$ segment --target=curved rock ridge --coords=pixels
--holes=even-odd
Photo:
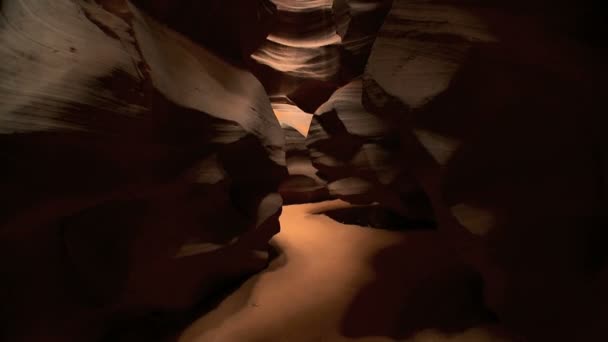
[[[334,0],[275,0],[270,0],[277,6],[277,10],[297,13],[300,12],[308,12],[322,10],[330,10],[334,4]]]
[[[272,102],[272,107],[274,114],[280,123],[283,127],[288,126],[293,128],[299,132],[302,136],[307,137],[313,115],[309,113],[303,112],[300,108],[293,104],[289,103]],[[288,102],[286,98],[284,102]]]
[[[176,33],[162,27],[150,20],[145,20],[141,15],[137,15],[133,28],[144,58],[149,67],[151,80],[156,88],[177,104],[202,111],[219,118],[236,122],[248,132],[262,138],[274,161],[283,165],[284,155],[280,152],[284,143],[282,131],[277,128],[277,122],[263,87],[250,73],[233,67],[208,51]]]
[[[76,129],[86,129],[81,125],[58,118],[59,112],[51,109],[70,102],[90,104],[132,116],[144,110],[139,103],[118,102],[110,91],[96,93],[87,89],[86,83],[118,70],[132,77],[141,79],[148,77],[163,94],[179,105],[202,111],[221,119],[237,122],[246,131],[263,138],[276,163],[282,163],[283,157],[280,152],[284,142],[281,130],[277,128],[276,121],[264,89],[252,75],[229,65],[203,48],[143,17],[132,7],[135,19],[131,25],[90,3],[61,0],[51,5],[47,2],[23,1],[10,1],[3,5],[5,28],[1,34],[7,48],[2,51],[2,59],[13,62],[3,64],[1,72],[6,76],[1,85],[4,92],[1,129],[6,133],[23,131],[44,130],[54,127]],[[53,34],[35,35],[42,29],[50,29]],[[40,106],[30,104],[32,97],[40,97],[32,103],[43,102]],[[137,69],[142,62],[149,66],[144,69]],[[128,33],[132,28],[134,37]]]
[[[357,124],[356,120],[348,121],[339,121],[337,113],[334,111],[314,117],[311,132],[307,138],[307,146],[313,166],[318,170],[316,174],[328,183],[329,198],[339,198],[355,204],[378,204],[384,208],[388,208],[404,219],[434,222],[433,213],[429,202],[416,180],[407,173],[398,158],[398,148],[394,143],[395,138],[391,130],[384,130],[381,135],[363,136],[349,133],[348,129]]]
[[[282,201],[276,190],[287,175],[282,128],[273,113],[269,98],[261,84],[248,72],[233,66],[212,52],[142,13],[138,8],[125,1],[35,0],[2,1],[0,24],[0,151],[4,162],[0,174],[3,206],[0,210],[0,273],[14,275],[4,281],[2,320],[12,324],[3,327],[0,339],[37,341],[53,335],[62,341],[98,341],[113,317],[146,315],[150,312],[187,310],[229,282],[265,267],[268,257],[268,240],[278,232]]]
[[[286,198],[288,203],[301,203],[305,201],[316,201],[325,199],[338,198],[366,206],[353,209],[353,216],[359,211],[371,210],[367,206],[372,205],[378,210],[388,210],[404,220],[415,220],[419,222],[433,222],[433,213],[423,192],[411,177],[404,173],[397,157],[396,134],[382,119],[368,112],[362,104],[363,84],[362,79],[356,79],[339,89],[323,104],[318,108],[313,118],[308,136],[302,141],[302,136],[295,136],[287,139],[294,142],[287,145],[287,161],[290,178],[281,187],[281,193]]]
[[[365,3],[345,0],[323,1],[305,1],[284,0],[274,2],[277,7],[276,23],[262,46],[250,56],[254,63],[250,66],[272,96],[287,96],[304,111],[313,112],[340,86],[347,83],[363,72],[366,59],[383,16],[388,9],[389,1],[376,1]]]
[[[331,3],[329,7],[310,7],[306,12],[291,10],[278,6],[277,20],[274,25],[273,30],[266,38],[270,41],[290,47],[311,48],[318,48],[324,46],[340,43],[343,35],[348,26],[348,9],[343,2]]]
[[[368,112],[362,105],[362,79],[357,79],[340,88],[323,104],[316,110],[315,115],[322,115],[333,110],[337,113],[338,117],[345,127],[348,132],[355,135],[371,137],[379,137],[388,131],[385,123],[376,116]]]
[[[251,57],[257,62],[268,66],[275,70],[286,73],[288,75],[293,77],[324,80],[330,80],[338,73],[339,67],[339,51],[336,46],[328,45],[322,45],[311,48],[307,47],[293,46],[288,46],[269,40],[263,44],[259,50],[253,53]]]
[[[307,143],[317,158],[315,160],[321,164],[330,165],[339,165],[349,160],[358,164],[354,169],[371,169],[370,160],[374,160],[374,165],[381,170],[388,171],[391,167],[387,165],[379,165],[381,160],[388,162],[391,147],[385,143],[391,140],[391,129],[381,120],[376,116],[368,112],[362,105],[362,83],[361,79],[356,79],[335,92],[330,99],[318,108],[310,135],[307,139]],[[387,148],[386,153],[381,153]]]

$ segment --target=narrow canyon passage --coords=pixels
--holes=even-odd
[[[596,0],[0,0],[0,342],[503,342],[608,342],[608,115],[607,17]]]
[[[179,342],[262,341],[292,342],[336,341],[386,342],[399,340],[408,341],[506,341],[492,332],[492,323],[487,321],[487,314],[481,304],[479,280],[472,271],[458,266],[457,261],[450,260],[449,249],[440,248],[443,244],[437,231],[413,228],[405,233],[339,223],[322,213],[332,210],[354,208],[349,203],[339,200],[323,202],[284,206],[280,221],[282,229],[271,242],[280,253],[267,269],[252,277],[220,303],[217,307],[194,322],[180,337]]]

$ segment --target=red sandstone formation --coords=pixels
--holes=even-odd
[[[5,0],[0,2],[0,180],[0,300],[0,341],[161,341],[175,337],[227,286],[265,268],[271,255],[280,254],[271,268],[294,256],[284,275],[309,261],[342,260],[350,252],[357,264],[335,273],[348,284],[349,270],[368,270],[379,275],[328,301],[353,300],[327,307],[312,299],[310,312],[329,310],[333,315],[303,315],[291,320],[304,324],[332,316],[329,337],[342,339],[383,337],[419,341],[453,331],[473,332],[492,326],[513,341],[605,341],[608,275],[606,247],[608,146],[605,136],[605,21],[595,1],[359,0]],[[366,236],[365,248],[328,248],[319,236],[291,233],[275,240],[280,252],[269,248],[269,242],[278,231],[282,205],[334,201],[289,208],[289,227],[318,223],[313,231],[329,238],[339,236],[322,229],[338,229],[345,238],[329,244],[353,243]],[[274,275],[269,279],[283,279],[282,289],[310,291],[310,279]],[[337,262],[305,270],[312,278],[342,267]],[[351,233],[344,224],[400,231]],[[204,327],[218,319],[248,325],[215,312],[202,320]],[[280,336],[257,329],[250,341]],[[377,316],[362,309],[368,301],[380,303]],[[299,252],[293,235],[315,244]],[[406,298],[415,310],[396,306],[391,298]],[[216,336],[240,336],[219,329]],[[444,311],[425,312],[427,307],[445,307]],[[230,297],[246,295],[247,285]],[[425,336],[424,329],[444,329]],[[395,275],[402,262],[403,274]]]

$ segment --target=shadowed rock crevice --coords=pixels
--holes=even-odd
[[[424,219],[420,219],[405,217],[399,215],[389,209],[383,208],[377,205],[369,206],[358,206],[342,209],[335,209],[330,211],[326,211],[318,214],[323,214],[340,223],[372,228],[394,230],[406,230],[431,229],[436,228],[436,223],[432,221],[428,221]]]

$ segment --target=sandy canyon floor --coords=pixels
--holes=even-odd
[[[443,249],[439,234],[433,230],[391,231],[338,223],[322,213],[351,207],[348,203],[336,200],[319,203],[285,206],[280,219],[282,230],[272,242],[281,253],[266,270],[249,279],[210,312],[199,319],[183,332],[178,342],[264,342],[352,341],[371,342],[398,341],[505,341],[492,334],[493,328],[484,321],[484,312],[474,290],[476,278],[470,271],[454,263],[447,249]]]

